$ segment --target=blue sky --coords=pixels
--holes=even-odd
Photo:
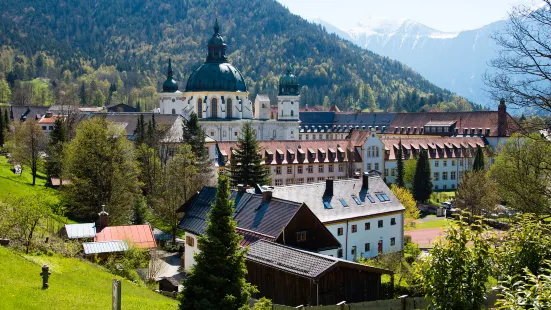
[[[474,29],[506,17],[508,12],[513,5],[524,4],[530,5],[541,3],[542,0],[408,0],[277,0],[290,9],[290,11],[307,19],[320,18],[344,30],[354,27],[357,22],[368,17],[399,19],[411,19],[441,31],[457,31]]]

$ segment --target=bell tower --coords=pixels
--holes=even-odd
[[[278,104],[278,120],[291,120],[295,121],[299,120],[299,108],[300,100],[299,85],[298,78],[293,74],[290,66],[289,66],[286,73],[281,77],[279,81]]]

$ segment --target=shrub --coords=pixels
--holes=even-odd
[[[272,304],[271,300],[264,297],[262,297],[262,298],[258,300],[256,304],[254,305],[252,309],[255,310],[271,310],[272,308]]]

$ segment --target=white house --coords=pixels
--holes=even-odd
[[[326,182],[282,187],[276,187],[273,192],[274,197],[295,201],[303,201],[329,230],[341,244],[341,248],[336,251],[332,250],[320,253],[328,255],[333,255],[350,261],[354,261],[361,257],[367,258],[379,255],[403,250],[404,220],[404,207],[378,175],[365,173],[361,179],[337,180],[328,179]]]

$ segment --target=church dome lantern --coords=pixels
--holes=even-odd
[[[290,66],[287,69],[286,73],[280,78],[279,83],[279,95],[282,96],[298,96],[299,94],[299,84],[298,77],[295,76],[292,72],[292,70]]]
[[[163,84],[162,90],[166,93],[169,93],[178,91],[178,85],[176,81],[174,80],[173,75],[173,71],[171,65],[171,59],[169,59],[167,78]]]
[[[229,63],[226,54],[226,45],[224,39],[220,34],[220,29],[217,18],[213,27],[214,33],[208,42],[208,52],[206,60],[204,64],[193,72],[189,78],[186,87],[186,92],[213,91],[242,92],[247,92],[247,86],[243,76],[239,71]]]

